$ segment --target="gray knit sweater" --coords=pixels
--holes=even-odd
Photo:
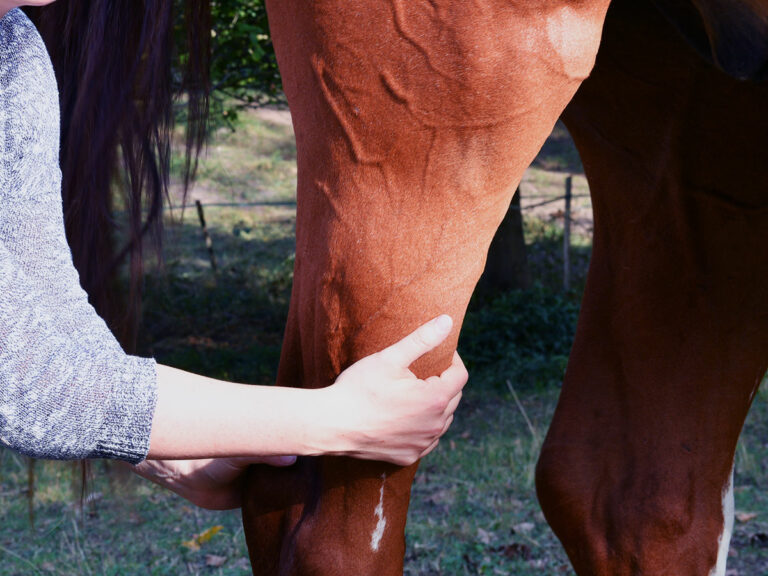
[[[33,25],[19,9],[13,9],[0,20],[0,442],[20,452],[40,458],[59,459],[116,458],[136,463],[146,456],[156,397],[156,366],[154,360],[127,356],[89,303],[80,283],[64,233],[58,159],[59,145],[59,115],[58,92],[52,66],[44,44]]]

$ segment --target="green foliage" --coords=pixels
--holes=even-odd
[[[215,127],[223,125],[233,126],[243,108],[268,104],[280,104],[284,103],[280,76],[269,30],[264,0],[211,0],[211,98],[211,124]],[[175,0],[177,17],[175,38],[177,48],[176,71],[175,76],[180,83],[181,70],[189,61],[183,0]]]
[[[466,389],[453,424],[436,449],[421,464],[414,484],[406,531],[407,542],[405,576],[436,576],[440,574],[463,576],[506,574],[529,576],[537,574],[570,574],[564,554],[541,516],[536,500],[532,478],[540,444],[531,434],[527,422],[508,391],[474,386],[477,373],[473,373],[471,383]],[[521,391],[520,399],[534,427],[543,433],[551,417],[559,390],[549,389],[541,391]]]
[[[110,473],[105,461],[95,461],[91,488],[84,504],[84,514],[73,504],[71,491],[73,467],[70,462],[38,461],[38,488],[34,504],[37,520],[34,528],[29,525],[24,494],[26,472],[23,460],[4,448],[0,448],[3,476],[0,494],[0,508],[3,520],[0,530],[0,576],[59,576],[63,575],[100,576],[142,575],[151,576],[177,576],[181,574],[204,574],[214,576],[240,576],[250,573],[240,515],[230,512],[211,512],[198,509],[174,494],[130,474],[120,478],[114,471]],[[208,528],[219,525],[225,527],[199,550],[189,550],[183,543],[205,534]],[[209,555],[227,558],[223,566],[215,569],[206,563]]]
[[[265,5],[263,0],[212,0],[211,5],[213,29],[212,38],[212,65],[211,70],[214,94],[223,95],[235,101],[237,106],[270,103],[282,100],[282,87],[269,30]],[[223,99],[219,98],[214,101],[215,106],[221,105],[223,114],[227,112]]]
[[[507,378],[517,383],[542,385],[561,381],[574,335],[579,309],[578,302],[567,295],[537,286],[531,290],[507,292],[483,307],[468,313],[463,327],[459,349],[471,373],[478,370],[503,386]]]

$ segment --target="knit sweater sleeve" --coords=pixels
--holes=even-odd
[[[115,458],[136,462],[146,457],[156,398],[156,373],[154,360],[127,356],[99,316],[95,313],[81,287],[64,234],[58,163],[58,95],[49,59],[38,33],[20,10],[13,10],[0,20],[0,441],[21,452],[44,459]]]
[[[39,458],[61,459],[116,458],[137,463],[147,455],[155,397],[155,363],[151,360],[125,355],[113,347],[93,349],[62,331],[55,320],[45,313],[47,296],[24,273],[11,253],[0,242],[0,376],[0,441],[15,450]]]

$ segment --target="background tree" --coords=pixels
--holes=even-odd
[[[477,288],[479,294],[487,298],[491,298],[501,293],[512,290],[523,290],[530,287],[530,275],[528,267],[526,248],[523,231],[523,222],[520,202],[521,198],[521,193],[518,187],[509,208],[490,245],[485,268]]]

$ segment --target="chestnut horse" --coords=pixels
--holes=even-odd
[[[732,504],[730,478],[738,435],[768,359],[768,163],[768,86],[759,82],[768,54],[768,5],[760,0],[613,0],[529,0],[312,0],[267,0],[276,50],[295,126],[299,173],[295,279],[279,377],[280,385],[326,386],[350,363],[387,345],[433,315],[448,312],[460,323],[493,235],[524,172],[562,112],[582,156],[593,197],[595,228],[593,255],[576,338],[560,400],[539,461],[536,486],[543,510],[580,576],[724,575]],[[340,458],[312,458],[286,469],[253,468],[247,486],[243,520],[255,575],[393,575],[403,573],[404,525],[415,466],[404,468]],[[456,331],[445,345],[413,366],[422,377],[447,367],[458,335]]]

